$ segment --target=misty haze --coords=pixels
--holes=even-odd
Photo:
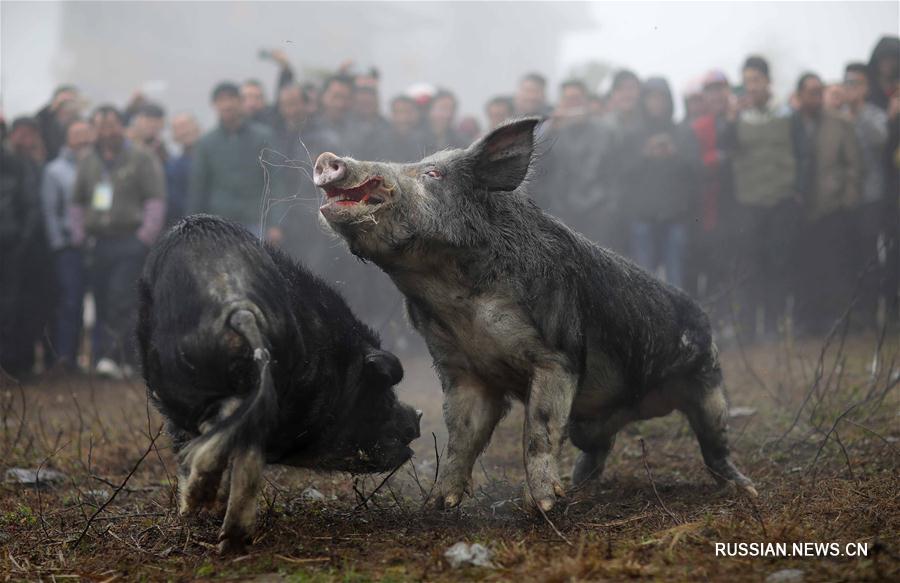
[[[900,4],[893,2],[4,2],[0,3],[0,491],[0,573],[12,579],[366,581],[549,580],[899,580],[900,353]]]

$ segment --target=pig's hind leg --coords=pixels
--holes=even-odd
[[[571,441],[580,451],[573,470],[572,483],[575,488],[586,487],[592,483],[597,483],[603,472],[607,458],[615,442],[616,434],[626,425],[635,419],[634,413],[627,408],[616,408],[602,411],[589,418],[576,418],[570,419],[569,429]]]
[[[227,455],[222,455],[217,451],[220,447],[220,436],[215,436],[194,446],[190,444],[185,448],[183,458],[179,465],[179,514],[184,515],[200,509],[210,509],[215,502],[221,478],[227,466],[228,459]]]
[[[218,422],[232,414],[241,405],[241,400],[233,397],[222,401],[219,405],[217,415],[200,425],[201,435],[184,445],[179,454],[179,512],[183,515],[199,509],[211,509],[216,501],[223,475],[228,465],[229,452],[224,451],[223,442],[227,437],[221,433],[207,435]]]
[[[727,424],[728,410],[722,386],[718,384],[693,394],[686,395],[683,404],[680,408],[685,414],[698,440],[704,461],[708,469],[719,484],[733,483],[752,497],[757,497],[757,492],[752,482],[737,469],[731,459],[727,435]]]
[[[220,554],[229,554],[243,551],[245,545],[250,542],[256,519],[257,503],[257,496],[265,463],[264,456],[260,448],[256,446],[239,446],[232,456],[227,481],[227,508],[224,520],[218,536]]]
[[[598,482],[603,472],[607,458],[615,442],[615,435],[610,436],[604,435],[601,439],[595,440],[590,449],[581,450],[575,464],[572,475],[572,485],[577,488],[588,486],[590,484]]]

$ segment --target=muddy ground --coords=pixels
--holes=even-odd
[[[404,358],[407,375],[399,390],[403,399],[424,410],[423,436],[415,445],[416,457],[373,495],[384,476],[352,477],[273,467],[267,470],[255,543],[245,556],[219,558],[215,551],[218,520],[210,516],[179,518],[174,506],[174,463],[165,434],[150,444],[162,421],[148,406],[142,384],[43,376],[23,384],[6,378],[0,392],[0,472],[16,467],[59,471],[65,479],[49,488],[37,489],[6,482],[0,488],[0,580],[82,580],[448,581],[476,579],[534,581],[658,580],[663,581],[761,581],[785,569],[801,570],[806,581],[857,581],[900,580],[900,392],[896,388],[900,366],[897,339],[837,334],[822,341],[722,351],[731,404],[737,414],[731,422],[736,461],[756,483],[761,497],[752,501],[733,491],[717,489],[705,469],[687,422],[676,416],[634,424],[620,434],[598,493],[573,492],[546,519],[528,514],[522,507],[521,409],[513,408],[475,469],[475,493],[457,510],[438,515],[421,511],[423,495],[429,491],[447,438],[440,417],[440,391],[427,358]],[[867,557],[716,557],[715,542],[830,542],[867,544]],[[443,556],[448,547],[459,541],[482,544],[490,550],[492,566],[452,568]],[[567,447],[562,466],[568,473],[575,453]]]

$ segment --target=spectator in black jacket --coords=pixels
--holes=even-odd
[[[631,255],[639,264],[654,273],[660,266],[664,267],[666,280],[676,287],[685,288],[685,264],[688,241],[688,223],[696,212],[699,189],[700,164],[699,149],[690,127],[675,125],[673,101],[668,83],[663,78],[655,77],[647,80],[642,87],[640,105],[642,113],[641,124],[625,142],[622,173],[623,195],[623,211],[628,218]]]
[[[50,274],[40,201],[37,185],[30,163],[2,146],[6,141],[6,125],[0,113],[0,166],[2,173],[0,184],[0,368],[6,373],[17,377],[33,371],[36,342],[44,331],[48,306],[52,305],[52,299],[46,296],[48,278]]]

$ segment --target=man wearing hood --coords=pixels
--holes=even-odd
[[[891,98],[897,95],[900,81],[900,37],[892,36],[885,36],[880,39],[873,51],[868,65],[870,82],[868,101],[883,110],[888,111]]]
[[[630,255],[640,264],[653,273],[661,266],[665,268],[666,280],[673,285],[685,290],[685,264],[688,241],[688,223],[696,213],[697,196],[699,191],[700,162],[698,145],[689,127],[675,124],[673,98],[668,84],[662,77],[652,77],[643,84],[640,97],[641,119],[640,126],[626,138],[622,163],[623,209],[628,221]]]

